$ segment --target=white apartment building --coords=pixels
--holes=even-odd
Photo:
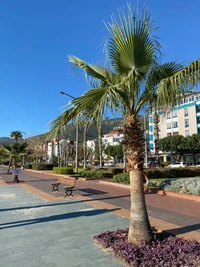
[[[119,145],[123,139],[124,136],[122,131],[121,127],[115,127],[112,131],[104,135],[103,134],[102,141],[104,144],[108,144],[112,146]]]
[[[52,155],[58,156],[58,150],[57,139],[53,139],[52,142],[48,142],[47,151],[47,161],[50,162],[52,161]],[[75,142],[70,140],[63,139],[59,141],[60,149],[60,154],[65,154],[66,151],[73,150],[71,149],[75,147]]]
[[[172,135],[190,136],[193,134],[200,134],[200,91],[196,92],[192,92],[183,96],[180,100],[178,105],[173,108],[168,108],[165,110],[158,110],[159,120],[159,125],[158,123],[159,131],[159,139]],[[149,147],[151,152],[154,153],[154,146],[153,125],[153,118],[152,114],[149,114]]]

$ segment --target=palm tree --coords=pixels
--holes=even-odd
[[[10,153],[11,161],[13,160],[13,163],[14,167],[17,167],[17,159],[20,154],[25,152],[25,148],[29,145],[25,142],[23,143],[15,143],[11,145],[3,144],[3,147]],[[14,175],[13,183],[14,181],[14,183],[18,183],[19,182],[18,175]]]
[[[19,131],[12,131],[10,135],[11,138],[14,138],[15,142],[16,144],[21,137],[22,139],[22,133]]]
[[[144,195],[143,177],[144,179],[143,163],[144,138],[138,116],[148,104],[155,91],[157,95],[157,106],[168,104],[176,105],[177,95],[185,92],[188,88],[188,83],[193,86],[199,82],[200,78],[199,72],[200,60],[196,61],[179,71],[179,66],[176,62],[168,63],[168,66],[172,66],[177,71],[174,75],[164,78],[157,75],[156,86],[152,87],[155,82],[155,76],[149,73],[164,72],[164,68],[160,63],[160,46],[157,38],[152,36],[154,29],[150,17],[144,10],[140,16],[136,13],[133,15],[130,5],[128,5],[128,12],[122,11],[119,12],[119,21],[113,14],[111,23],[106,25],[110,35],[106,49],[109,61],[106,69],[104,66],[89,64],[74,56],[69,56],[69,61],[78,69],[83,69],[86,74],[93,79],[101,81],[99,88],[92,88],[83,95],[73,100],[72,103],[73,107],[65,111],[50,124],[50,130],[55,131],[56,127],[60,127],[66,123],[76,114],[83,111],[88,106],[90,110],[91,117],[98,118],[101,108],[106,107],[112,111],[116,109],[121,110],[122,114],[126,119],[124,126],[124,142],[130,177],[131,203],[131,208],[129,232],[129,241],[133,243],[140,243],[145,240],[148,241],[152,239],[152,232],[147,213]]]

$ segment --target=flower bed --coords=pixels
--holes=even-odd
[[[154,239],[152,242],[148,243],[143,242],[142,244],[138,245],[134,245],[128,242],[128,229],[123,230],[119,230],[113,231],[107,231],[98,235],[94,236],[94,238],[98,244],[109,251],[113,254],[120,260],[129,266],[138,267],[147,267],[151,266],[158,267],[181,266],[194,267],[198,267],[200,260],[200,243],[194,240],[184,240],[184,239],[171,236],[167,237],[162,234],[158,235],[154,235]]]

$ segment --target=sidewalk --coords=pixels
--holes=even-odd
[[[0,266],[15,266],[15,260],[19,261],[19,256],[12,255],[27,254],[26,250],[31,250],[31,235],[34,241],[33,244],[36,257],[41,265],[31,262],[31,265],[20,265],[29,267],[40,266],[122,266],[122,264],[111,258],[94,244],[92,237],[96,234],[102,231],[128,227],[129,223],[130,201],[130,194],[128,188],[94,182],[82,181],[77,181],[77,185],[74,194],[74,198],[64,198],[64,191],[61,184],[61,193],[51,193],[51,182],[57,180],[56,176],[40,173],[32,173],[24,170],[20,178],[28,182],[17,185],[8,185],[1,181],[0,188],[0,204],[2,215],[1,223],[3,223],[1,231],[3,234],[0,238],[0,253],[6,261],[11,256],[12,262],[8,261],[9,265],[0,262]],[[151,224],[158,229],[167,231],[182,237],[190,239],[194,238],[200,242],[200,202],[153,194],[146,194],[147,207]],[[12,235],[15,237],[14,246],[19,247],[18,251],[12,244]],[[83,260],[81,263],[76,257],[83,254]],[[23,236],[26,236],[27,242],[23,240]],[[27,248],[24,244],[30,243]],[[47,254],[52,254],[49,259]],[[39,243],[42,245],[38,250]],[[6,175],[3,180],[8,179]],[[88,249],[87,253],[83,250]],[[6,240],[6,246],[3,245]]]
[[[72,199],[58,200],[48,202],[41,199],[19,186],[0,186],[0,210],[1,214],[0,239],[0,254],[1,258],[0,267],[14,267],[18,266],[23,267],[64,267],[68,266],[93,267],[100,267],[104,266],[113,267],[124,266],[119,262],[96,245],[93,240],[93,236],[108,229],[113,230],[118,228],[124,228],[128,226],[128,220],[120,217],[111,212],[115,210],[99,209],[78,201]]]

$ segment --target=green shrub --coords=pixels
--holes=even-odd
[[[113,177],[113,174],[110,172],[102,170],[88,170],[90,171],[86,171],[80,172],[80,176],[83,177],[91,177],[98,178],[102,178],[106,177],[111,178]]]
[[[74,170],[73,172],[73,167],[54,167],[53,169],[53,173],[58,174],[73,174]]]
[[[32,164],[28,163],[26,164],[25,165],[25,169],[32,169]]]
[[[110,168],[110,172],[111,171],[113,175],[117,175],[117,174],[125,172],[124,171],[124,169],[120,168]]]
[[[159,164],[163,167],[167,167],[170,163],[171,162],[162,162]]]
[[[126,184],[130,184],[129,173],[120,173],[116,175],[113,177],[113,180],[118,183]]]
[[[32,169],[39,170],[53,170],[53,164],[39,163],[41,164],[32,164]]]
[[[191,167],[187,168],[173,168],[149,169],[145,169],[144,171],[146,175],[149,179],[154,178],[152,179],[161,178],[172,178],[189,177],[193,177],[200,176],[200,168],[194,167],[196,168],[192,168]]]

